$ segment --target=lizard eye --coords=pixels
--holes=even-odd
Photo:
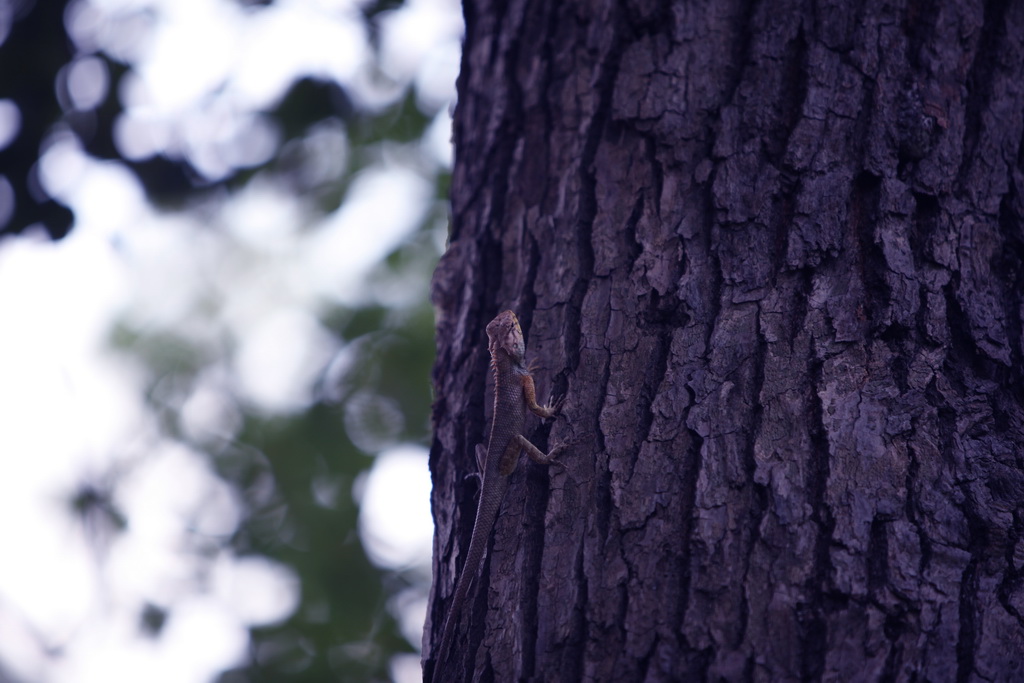
[[[518,328],[518,324],[514,327],[509,329],[505,341],[506,347],[512,354],[521,359],[525,354],[525,347],[522,335]]]

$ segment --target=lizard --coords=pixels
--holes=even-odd
[[[478,465],[483,477],[469,549],[455,588],[455,592],[446,617],[432,677],[433,683],[441,683],[459,619],[464,607],[469,589],[480,570],[490,536],[509,482],[509,477],[516,469],[521,451],[525,451],[533,461],[546,465],[551,464],[562,447],[557,447],[545,454],[521,434],[527,409],[542,418],[554,417],[559,412],[561,401],[542,406],[537,403],[535,385],[531,370],[525,363],[525,342],[517,316],[509,309],[494,318],[486,327],[494,384],[494,404],[490,435],[486,448],[477,446]]]

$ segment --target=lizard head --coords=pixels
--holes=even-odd
[[[505,352],[514,362],[522,362],[525,356],[525,344],[522,332],[517,316],[511,310],[506,310],[498,315],[487,325],[486,330],[489,340],[489,349],[493,355],[495,351],[499,349]]]

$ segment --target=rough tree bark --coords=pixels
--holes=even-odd
[[[566,392],[565,418],[528,433],[540,447],[565,441],[564,471],[521,463],[499,518],[488,562],[471,595],[455,650],[466,681],[1024,681],[1024,309],[1024,2],[700,2],[519,0],[508,4],[466,0],[467,33],[456,116],[452,243],[434,281],[439,320],[433,450],[436,582],[424,644],[428,672],[475,513],[474,446],[486,437],[486,322],[501,309],[514,308],[522,319],[542,394]]]

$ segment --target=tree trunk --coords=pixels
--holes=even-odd
[[[485,440],[489,406],[485,325],[498,311],[512,307],[522,320],[541,393],[566,393],[563,416],[549,427],[530,421],[526,433],[541,447],[564,441],[563,470],[521,462],[498,518],[490,553],[462,615],[454,654],[464,681],[1024,681],[1024,227],[1024,3],[666,2],[466,1],[466,44],[456,114],[452,244],[434,279],[439,329],[433,450],[436,580],[424,646],[428,673],[475,514],[474,446]]]

